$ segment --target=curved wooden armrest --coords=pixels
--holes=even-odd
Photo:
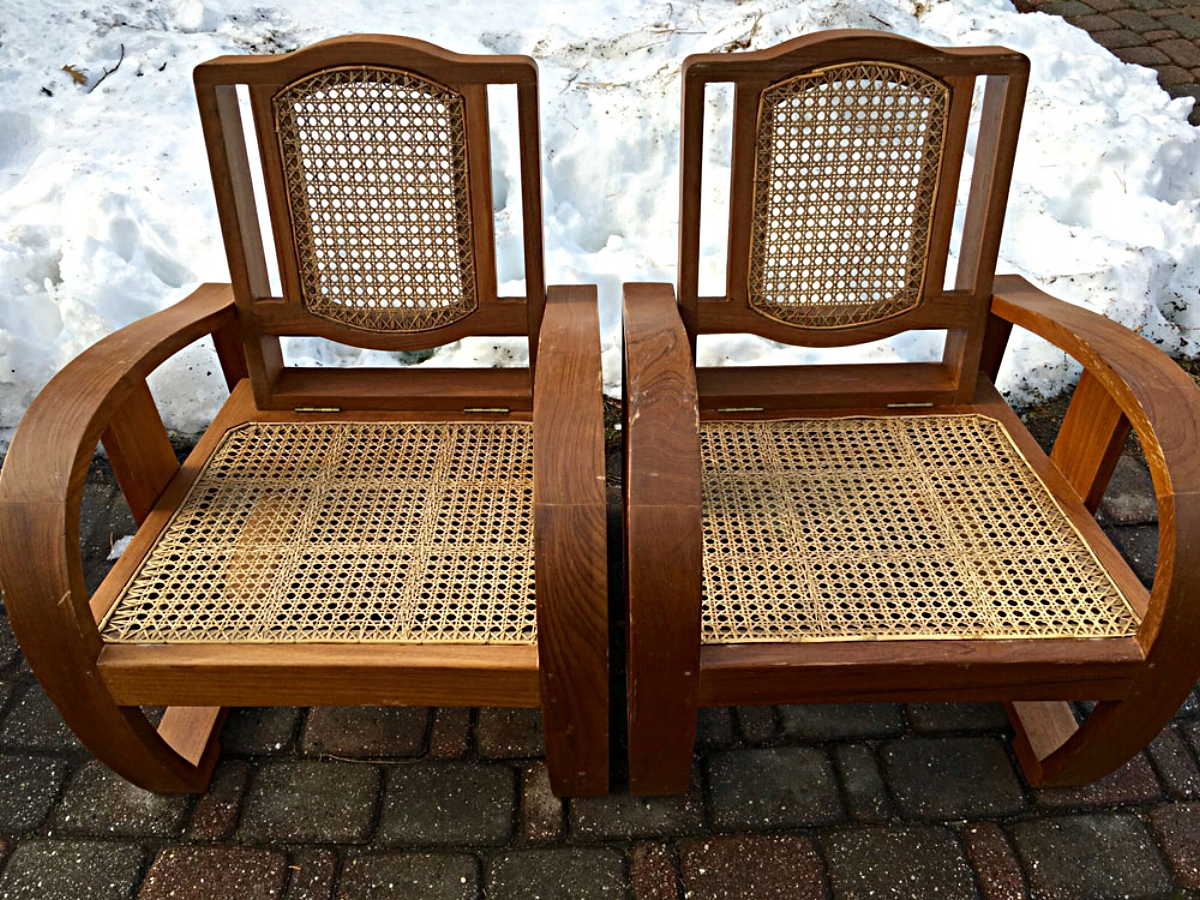
[[[670,284],[626,284],[624,294],[624,405],[626,562],[630,787],[631,794],[685,792],[695,736],[700,669],[702,540],[701,517],[701,466],[697,386],[690,344]]]
[[[0,528],[6,536],[0,544],[0,580],[4,584],[6,604],[19,638],[24,630],[41,630],[58,606],[84,636],[95,636],[95,626],[87,606],[78,541],[79,507],[89,462],[100,438],[124,450],[122,464],[134,467],[144,461],[161,469],[167,465],[152,432],[140,448],[135,434],[144,421],[128,422],[146,414],[146,376],[172,354],[201,337],[224,330],[228,352],[228,334],[237,326],[233,297],[229,285],[206,284],[172,307],[135,322],[98,342],[61,370],[33,401],[14,434],[0,479]],[[141,496],[130,501],[136,513],[153,501]],[[69,595],[74,603],[61,603]]]
[[[1195,566],[1176,564],[1193,558],[1200,545],[1200,390],[1183,370],[1160,350],[1130,330],[1098,314],[1050,296],[1019,276],[1007,275],[995,279],[992,315],[1028,330],[1055,344],[1082,364],[1087,378],[1095,383],[1086,390],[1101,397],[1088,400],[1089,410],[1066,438],[1079,445],[1089,438],[1106,440],[1096,423],[1124,418],[1138,435],[1154,482],[1159,514],[1158,567],[1148,610],[1138,637],[1147,650],[1161,633],[1195,634],[1200,625],[1200,604],[1193,597],[1200,585]],[[1056,445],[1052,458],[1079,459],[1083,447]],[[1103,394],[1115,408],[1106,413]]]
[[[560,796],[596,795],[608,791],[608,636],[605,483],[602,379],[596,287],[590,286],[550,286],[540,330],[533,395],[534,459],[534,546],[539,668],[543,713],[543,730],[548,756],[572,760],[569,766],[551,766],[552,789]]]
[[[689,343],[671,285],[658,283],[626,283],[623,312],[625,417],[625,485],[629,504],[636,506],[679,506],[698,509],[700,505],[699,419],[696,377]]]

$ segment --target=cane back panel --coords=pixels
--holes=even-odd
[[[463,96],[454,90],[411,73],[388,67],[357,66],[327,69],[288,84],[274,96],[273,107],[303,304],[313,315],[360,330],[375,332],[415,332],[441,327],[464,318],[478,307]]]
[[[908,67],[892,63],[860,62],[827,67],[773,84],[762,92],[758,118],[748,292],[749,307],[771,319],[806,328],[836,328],[875,322],[914,309],[921,300],[950,93],[943,82]]]

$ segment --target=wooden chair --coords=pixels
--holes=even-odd
[[[1017,276],[993,276],[1029,66],[1023,55],[1000,48],[940,49],[869,31],[809,35],[763,52],[691,56],[683,67],[679,297],[666,284],[629,284],[625,290],[625,458],[630,782],[635,794],[682,792],[689,781],[697,706],[858,701],[1004,700],[1016,732],[1015,747],[1030,784],[1065,785],[1101,778],[1133,756],[1167,723],[1200,675],[1197,569],[1180,564],[1200,547],[1200,391],[1172,361],[1129,329],[1045,294]],[[1084,372],[1048,458],[992,385],[1013,325],[1048,339],[1083,364]],[[879,339],[910,329],[940,329],[947,336],[940,363],[696,368],[697,336],[745,332],[789,344],[834,348]],[[731,81],[735,90],[727,277],[724,297],[698,296],[699,219],[705,87]],[[1146,454],[1159,504],[1159,553],[1154,589],[1146,591],[1092,518],[1132,426]],[[954,286],[945,287],[954,211],[976,81],[985,83]],[[1080,723],[1068,701],[1099,701]]]
[[[0,575],[13,628],[33,670],[71,728],[96,757],[142,788],[200,792],[213,771],[224,707],[235,705],[483,705],[542,708],[550,781],[556,794],[594,794],[608,791],[605,511],[600,350],[594,288],[544,285],[536,65],[526,56],[464,56],[403,37],[363,36],[332,39],[289,55],[220,58],[196,67],[195,82],[233,284],[206,284],[178,304],[105,338],[65,368],[35,400],[14,436],[0,483]],[[471,335],[528,337],[529,367],[489,369],[315,369],[284,365],[280,336],[311,335],[388,352],[431,348]],[[144,379],[171,354],[207,334],[214,338],[231,396],[181,468]],[[490,180],[487,87],[515,84],[518,109],[526,297],[497,297]],[[140,530],[89,602],[78,547],[81,490],[96,441],[102,441]],[[282,281],[282,297],[271,292],[238,99],[239,85],[248,88]],[[138,707],[168,706],[156,729]]]

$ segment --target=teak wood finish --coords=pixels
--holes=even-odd
[[[387,36],[335,38],[285,56],[219,58],[196,68],[195,82],[233,283],[204,285],[183,301],[106,337],[62,370],[34,401],[15,434],[0,481],[0,578],[14,631],[34,672],[73,730],[94,755],[133,783],[155,791],[203,791],[214,766],[225,708],[232,705],[490,705],[543,708],[551,787],[560,795],[599,794],[608,790],[607,632],[603,439],[599,330],[594,287],[544,287],[536,66],[527,56],[461,56],[419,41]],[[464,419],[533,421],[537,643],[500,645],[305,643],[106,644],[97,628],[228,430],[245,422],[438,421]],[[315,317],[299,303],[295,258],[269,105],[281,87],[319,71],[347,66],[387,66],[448,87],[464,96],[474,235],[477,310],[444,328],[408,333],[365,332]],[[469,335],[519,335],[529,338],[529,368],[486,370],[328,370],[285,367],[279,336],[314,334],[361,346],[396,349],[437,346]],[[492,232],[486,88],[491,83],[517,86],[527,297],[497,298]],[[214,340],[231,395],[188,459],[179,467],[146,384],[146,376],[174,353],[208,334]],[[93,597],[85,591],[78,537],[81,494],[96,442],[102,441],[140,530]],[[271,296],[237,91],[248,85],[283,279],[283,297]],[[169,706],[157,730],[142,714],[142,705]]]
[[[630,785],[639,794],[683,793],[689,781],[698,706],[859,701],[1003,700],[1016,730],[1015,748],[1031,784],[1068,785],[1098,779],[1134,756],[1168,722],[1200,674],[1195,642],[1200,630],[1200,573],[1179,563],[1200,550],[1200,391],[1170,359],[1138,335],[1098,315],[1055,299],[1017,277],[993,275],[1029,68],[1024,56],[1002,48],[941,49],[874,32],[843,31],[807,36],[765,51],[690,57],[683,68],[679,298],[668,284],[627,284],[624,309],[626,532]],[[1142,621],[1134,637],[1094,639],[913,640],[701,644],[701,421],[858,415],[919,415],[931,413],[981,413],[999,421]],[[862,61],[896,63],[945,82],[950,92],[939,192],[934,207],[921,306],[891,318],[853,328],[818,329],[788,326],[758,314],[747,305],[751,198],[759,98],[765,87],[823,67]],[[947,342],[941,363],[696,368],[697,335],[743,331],[794,344],[829,346],[865,342],[912,328],[944,328]],[[1043,453],[993,385],[1013,325],[1045,338],[1078,360],[1085,370],[1051,455]],[[705,85],[732,81],[735,93],[726,296],[698,296],[700,190]],[[1160,520],[1158,568],[1152,591],[1144,589],[1092,518],[1131,428],[1141,441],[1154,480]],[[985,91],[954,288],[943,289],[954,205],[973,91],[981,80]],[[1083,722],[1077,724],[1069,700],[1100,701]]]

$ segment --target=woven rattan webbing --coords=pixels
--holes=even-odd
[[[998,421],[977,415],[910,416],[709,423],[702,425],[704,570],[703,635],[706,643],[996,638],[1099,637],[1133,635],[1139,623],[1122,596]]]
[[[273,100],[304,305],[314,315],[359,329],[376,332],[412,332],[444,326],[470,314],[477,307],[463,97],[450,89],[400,70],[358,67],[326,70],[284,87]]]
[[[108,642],[533,642],[535,638],[532,496],[532,426],[528,423],[256,423],[233,429],[226,435],[103,624],[102,637]]]
[[[874,322],[911,309],[920,303],[949,93],[945,85],[927,75],[894,64],[858,63],[823,69],[772,85],[762,93],[759,112],[748,289],[749,306],[769,318],[805,328],[835,328]]]

